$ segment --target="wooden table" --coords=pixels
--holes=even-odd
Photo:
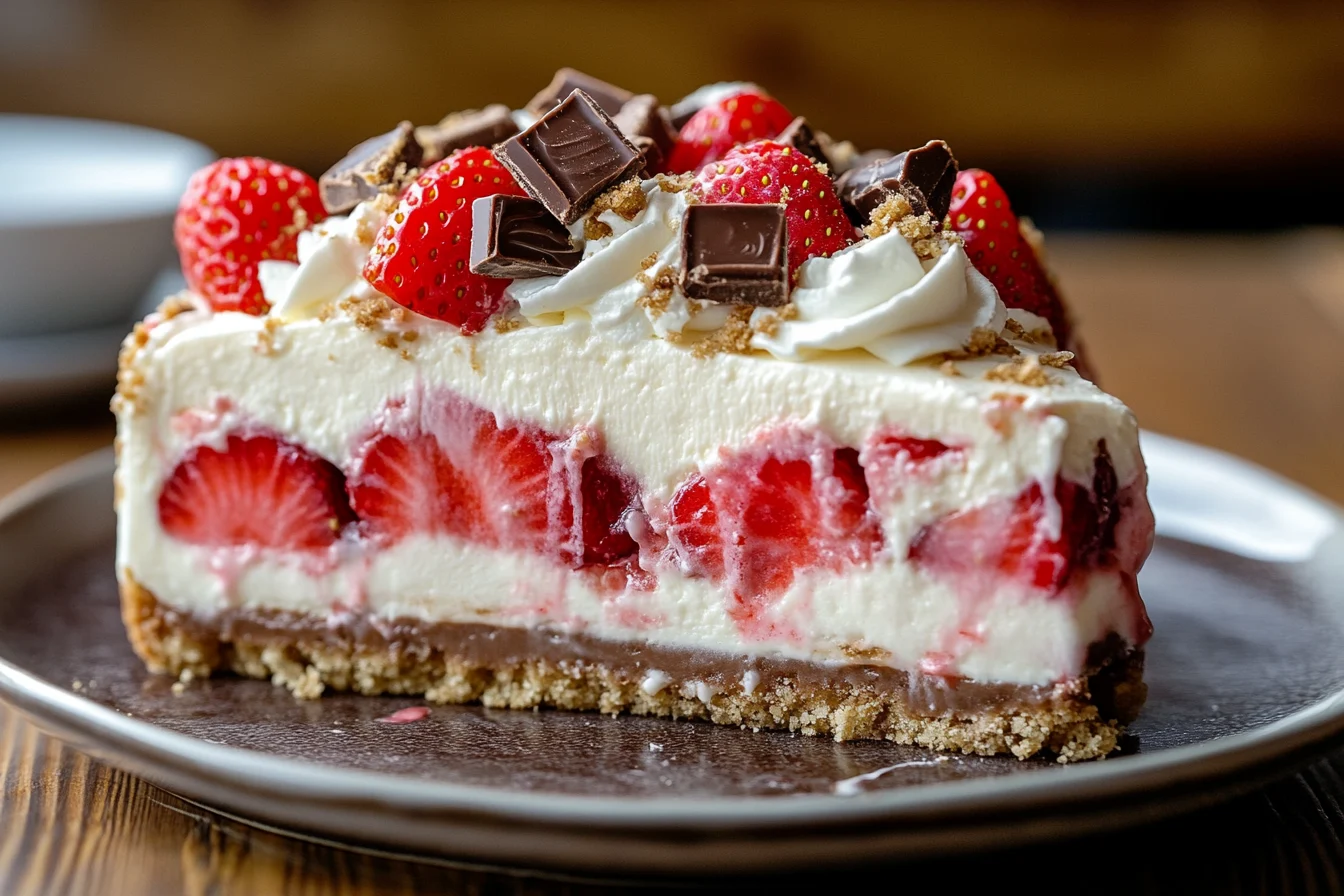
[[[1053,262],[1063,277],[1107,387],[1127,401],[1148,428],[1210,444],[1250,458],[1344,503],[1344,233],[1327,231],[1270,238],[1073,237],[1052,241]],[[219,816],[69,750],[0,707],[0,894],[212,893],[611,892],[609,886],[402,858],[300,840]],[[1063,849],[1038,847],[956,860],[955,880],[968,886],[1030,879],[1044,889],[1088,887],[1094,892],[1344,892],[1344,757],[1344,752],[1227,804],[1107,837],[1082,838]],[[70,420],[0,423],[0,495],[35,475],[111,441],[111,417],[96,413]],[[946,868],[933,864],[887,869],[883,873],[893,886],[923,879],[948,883]],[[790,876],[791,883],[835,885],[835,872]]]

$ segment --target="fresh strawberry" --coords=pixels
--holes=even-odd
[[[583,548],[582,563],[590,565],[606,565],[635,554],[639,548],[626,527],[627,514],[637,507],[638,491],[635,480],[606,455],[598,455],[584,460],[580,481],[581,505],[581,537]]]
[[[1013,499],[1003,499],[948,515],[923,529],[911,543],[909,559],[930,569],[959,576],[983,575],[986,570],[1054,594],[1063,589],[1074,569],[1108,561],[1115,548],[1115,530],[1119,518],[1113,469],[1105,453],[1098,457],[1092,489],[1058,477],[1052,498],[1045,495],[1040,484],[1035,482]],[[1054,536],[1046,530],[1052,518],[1058,521],[1060,532]]]
[[[899,499],[905,483],[927,470],[935,469],[935,461],[943,457],[960,455],[963,449],[950,447],[941,441],[910,436],[898,428],[892,427],[877,432],[866,442],[861,459],[876,507],[882,508]]]
[[[757,140],[773,138],[785,129],[795,117],[778,100],[757,92],[742,92],[701,108],[683,125],[665,166],[667,171],[675,173],[695,171],[708,162],[723,158],[733,147]]]
[[[164,531],[183,542],[212,547],[247,546],[296,551],[319,550],[330,546],[353,516],[343,494],[344,478],[335,466],[298,446],[265,434],[230,434],[222,450],[203,443],[189,450],[170,474],[158,497],[158,515]]]
[[[409,425],[375,435],[356,452],[357,460],[347,487],[353,507],[370,537],[389,543],[414,533],[451,535],[486,545],[541,550],[548,539],[547,487],[550,464],[549,435],[537,428],[523,425],[501,426],[494,416],[456,396],[435,396]]]
[[[993,176],[981,169],[966,169],[959,173],[953,191],[950,212],[953,230],[964,239],[966,252],[976,269],[992,282],[1007,307],[1027,310],[1049,320],[1059,346],[1070,347],[1071,326],[1061,300],[1032,249],[1022,235],[1018,219],[1012,211],[1008,198]]]
[[[529,424],[499,421],[493,414],[452,393],[436,393],[403,412],[397,423],[374,435],[358,449],[348,486],[351,502],[368,536],[387,544],[415,533],[450,535],[484,545],[534,551],[576,567],[611,564],[636,553],[637,546],[625,526],[626,515],[639,505],[637,483],[607,456],[597,452],[591,435],[564,437]]]
[[[263,314],[269,309],[257,277],[257,263],[262,260],[297,261],[297,233],[326,217],[315,180],[300,170],[258,157],[220,159],[194,173],[179,203],[173,230],[187,286],[206,299],[215,310]]]
[[[759,141],[731,150],[721,160],[705,165],[698,174],[693,189],[702,201],[708,203],[747,203],[758,204],[781,203],[786,206],[789,270],[794,277],[803,261],[816,256],[827,257],[851,244],[855,233],[835,195],[831,179],[816,168],[812,160],[791,147],[769,141]]]
[[[500,165],[488,147],[469,147],[456,152],[423,172],[405,191],[378,235],[363,269],[364,277],[379,291],[418,314],[452,323],[467,335],[480,331],[503,304],[503,293],[510,280],[473,274],[469,269],[473,200],[493,194],[524,195],[511,174]]]
[[[840,448],[821,436],[788,429],[766,435],[759,443],[737,452],[725,452],[718,463],[686,480],[670,502],[668,536],[674,559],[688,575],[703,575],[725,582],[733,592],[728,613],[747,637],[766,638],[780,634],[786,628],[773,614],[774,599],[791,585],[797,571],[812,568],[838,569],[870,560],[882,545],[882,531],[868,504],[868,488],[855,449]]]

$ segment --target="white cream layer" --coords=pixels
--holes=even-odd
[[[602,638],[642,637],[666,645],[839,661],[843,647],[887,651],[891,665],[914,669],[934,655],[951,655],[939,668],[983,680],[1039,684],[1077,673],[1087,645],[1113,631],[1132,639],[1133,608],[1115,575],[1094,575],[1073,595],[1051,599],[1007,589],[969,604],[954,588],[902,563],[910,539],[924,524],[956,509],[1015,494],[1035,480],[1049,488],[1057,473],[1089,483],[1097,440],[1105,438],[1121,485],[1143,476],[1135,423],[1125,406],[1069,371],[1051,371],[1060,385],[1030,388],[978,378],[996,360],[960,362],[964,377],[949,377],[928,364],[895,368],[864,352],[832,353],[804,364],[730,353],[697,359],[687,348],[656,338],[614,340],[587,318],[463,338],[452,326],[415,318],[416,340],[389,349],[384,331],[363,329],[344,311],[283,324],[237,313],[188,312],[154,326],[132,365],[144,382],[118,415],[121,443],[119,565],[171,606],[205,615],[229,603],[327,613],[335,606],[357,605],[378,616],[414,615],[435,620],[570,626]],[[839,443],[860,448],[874,431],[887,427],[963,448],[893,491],[874,486],[874,500],[884,520],[887,549],[876,563],[840,574],[802,573],[774,610],[781,629],[792,628],[800,637],[746,641],[728,616],[721,588],[662,568],[653,593],[604,594],[588,579],[535,556],[506,555],[441,539],[414,538],[373,556],[358,546],[344,546],[321,564],[185,546],[167,537],[157,523],[156,500],[162,482],[186,448],[241,423],[265,427],[347,468],[356,442],[385,403],[416,388],[450,389],[503,416],[527,419],[560,433],[585,425],[602,434],[605,450],[639,478],[651,504],[666,500],[695,467],[712,462],[721,447],[745,444],[759,429],[787,421],[820,429]]]

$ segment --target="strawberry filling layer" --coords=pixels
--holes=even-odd
[[[798,620],[778,605],[802,574],[833,576],[891,558],[882,510],[910,484],[964,467],[968,449],[881,428],[861,447],[841,445],[817,429],[786,423],[759,431],[746,445],[721,448],[716,459],[691,472],[665,503],[647,494],[634,474],[603,450],[601,434],[586,426],[556,433],[525,421],[506,420],[450,391],[417,392],[389,403],[359,438],[346,471],[307,450],[264,431],[236,430],[187,450],[165,481],[158,499],[158,520],[168,536],[209,548],[317,555],[338,545],[370,556],[415,536],[444,536],[490,549],[524,552],[586,575],[625,622],[651,628],[660,622],[629,595],[654,590],[667,573],[712,582],[723,591],[724,609],[744,641],[805,641]],[[1049,599],[1082,592],[1084,573],[1105,569],[1131,578],[1146,550],[1121,544],[1118,532],[1136,493],[1120,488],[1104,441],[1098,445],[1091,484],[1033,481],[1019,494],[947,513],[917,529],[903,559],[927,577],[951,583],[965,607],[958,637],[976,639],[977,606],[1008,586]],[[1151,632],[1135,593],[1140,641]]]

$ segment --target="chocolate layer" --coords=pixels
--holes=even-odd
[[[733,694],[742,690],[745,673],[756,672],[755,691],[768,691],[783,683],[805,689],[864,692],[898,699],[912,716],[935,717],[950,714],[1003,713],[1082,700],[1097,706],[1102,719],[1132,720],[1140,705],[1127,698],[1117,700],[1117,687],[1138,678],[1144,656],[1113,634],[1091,646],[1084,671],[1076,678],[1045,686],[973,681],[928,675],[870,662],[821,663],[789,658],[725,653],[633,642],[617,642],[553,629],[510,627],[471,623],[430,622],[409,618],[386,620],[355,616],[327,619],[280,610],[230,609],[208,621],[165,608],[167,623],[200,641],[287,647],[297,644],[319,645],[347,653],[364,652],[423,655],[427,649],[475,666],[502,669],[541,659],[562,666],[602,665],[637,685],[655,670],[666,676],[667,688],[700,681],[714,691]]]

